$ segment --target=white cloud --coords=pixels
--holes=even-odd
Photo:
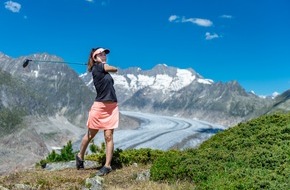
[[[213,22],[207,19],[195,18],[190,18],[186,19],[184,16],[182,19],[182,22],[191,22],[191,23],[199,25],[199,26],[208,27],[212,26],[213,23],[211,23]]]
[[[171,22],[178,21],[179,17],[180,16],[175,15],[171,15],[168,20]]]
[[[219,38],[220,36],[219,35],[215,33],[211,34],[210,32],[206,32],[205,36],[206,38],[204,39],[209,40],[211,40],[215,38]]]
[[[220,17],[222,18],[231,19],[234,17],[231,15],[221,15]]]
[[[18,13],[19,12],[21,8],[21,4],[20,4],[16,2],[11,1],[7,1],[3,4],[5,4],[5,8],[15,13]]]
[[[93,3],[95,1],[93,0],[85,0],[88,2]]]
[[[209,19],[195,18],[188,18],[182,17],[182,19],[180,19],[180,16],[175,15],[171,15],[168,20],[171,22],[181,22],[183,23],[190,22],[197,25],[205,27],[209,27],[213,25],[212,21],[208,20]]]

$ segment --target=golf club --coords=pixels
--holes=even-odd
[[[62,61],[47,61],[39,60],[25,59],[23,63],[23,68],[26,68],[29,64],[31,62],[47,62],[62,63],[70,64],[79,65],[88,65],[84,63],[74,63]]]

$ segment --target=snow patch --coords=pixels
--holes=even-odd
[[[273,92],[272,95],[259,95],[259,97],[265,99],[270,97],[270,98],[274,99],[281,93],[275,92]],[[251,92],[255,94],[254,91],[251,91]]]
[[[114,83],[117,85],[122,85],[124,88],[129,89],[129,85],[125,77],[121,75],[112,75],[113,78],[114,76]]]
[[[138,78],[138,84],[139,84],[141,88],[153,85],[155,78],[153,77],[148,76],[144,75],[141,75],[141,74],[137,76]]]
[[[131,81],[129,85],[131,87],[129,88],[136,89],[134,90],[138,89],[137,82],[137,77],[135,75],[131,74],[127,74],[127,76]]]
[[[163,74],[158,74],[157,76],[156,74],[155,82],[152,86],[153,89],[165,90],[164,89],[168,88],[168,87],[171,83],[173,79],[173,78],[167,75]]]
[[[172,85],[171,90],[177,91],[184,87],[189,85],[189,84],[196,79],[196,76],[192,74],[189,70],[183,69],[177,69],[176,78],[175,76],[173,83],[172,81]]]
[[[89,86],[93,83],[93,79],[91,79],[87,85],[88,86]]]
[[[36,78],[39,76],[39,71],[36,70],[32,72],[34,73],[34,74]]]
[[[86,74],[88,73],[84,73],[78,76],[81,78],[82,78],[88,75]]]
[[[273,94],[272,92],[272,97],[274,97],[274,98],[280,94],[281,93],[275,92]]]
[[[209,79],[199,79],[197,80],[199,83],[206,84],[212,84],[213,82],[213,80]]]

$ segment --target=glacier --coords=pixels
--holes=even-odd
[[[208,139],[219,131],[225,130],[226,127],[217,124],[213,124],[206,122],[193,119],[188,119],[171,116],[165,116],[147,113],[125,111],[121,111],[122,114],[131,117],[135,118],[141,121],[140,127],[136,129],[115,130],[114,135],[114,142],[115,148],[124,149],[122,150],[129,149],[149,148],[153,149],[166,150],[177,148],[182,150],[188,148],[194,148],[198,147],[201,143]],[[95,145],[99,145],[104,142],[103,131],[99,131],[99,133],[95,136],[94,141]]]

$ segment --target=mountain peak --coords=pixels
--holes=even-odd
[[[156,65],[151,69],[160,68],[164,68],[168,67],[168,65],[164,63],[161,63]]]

